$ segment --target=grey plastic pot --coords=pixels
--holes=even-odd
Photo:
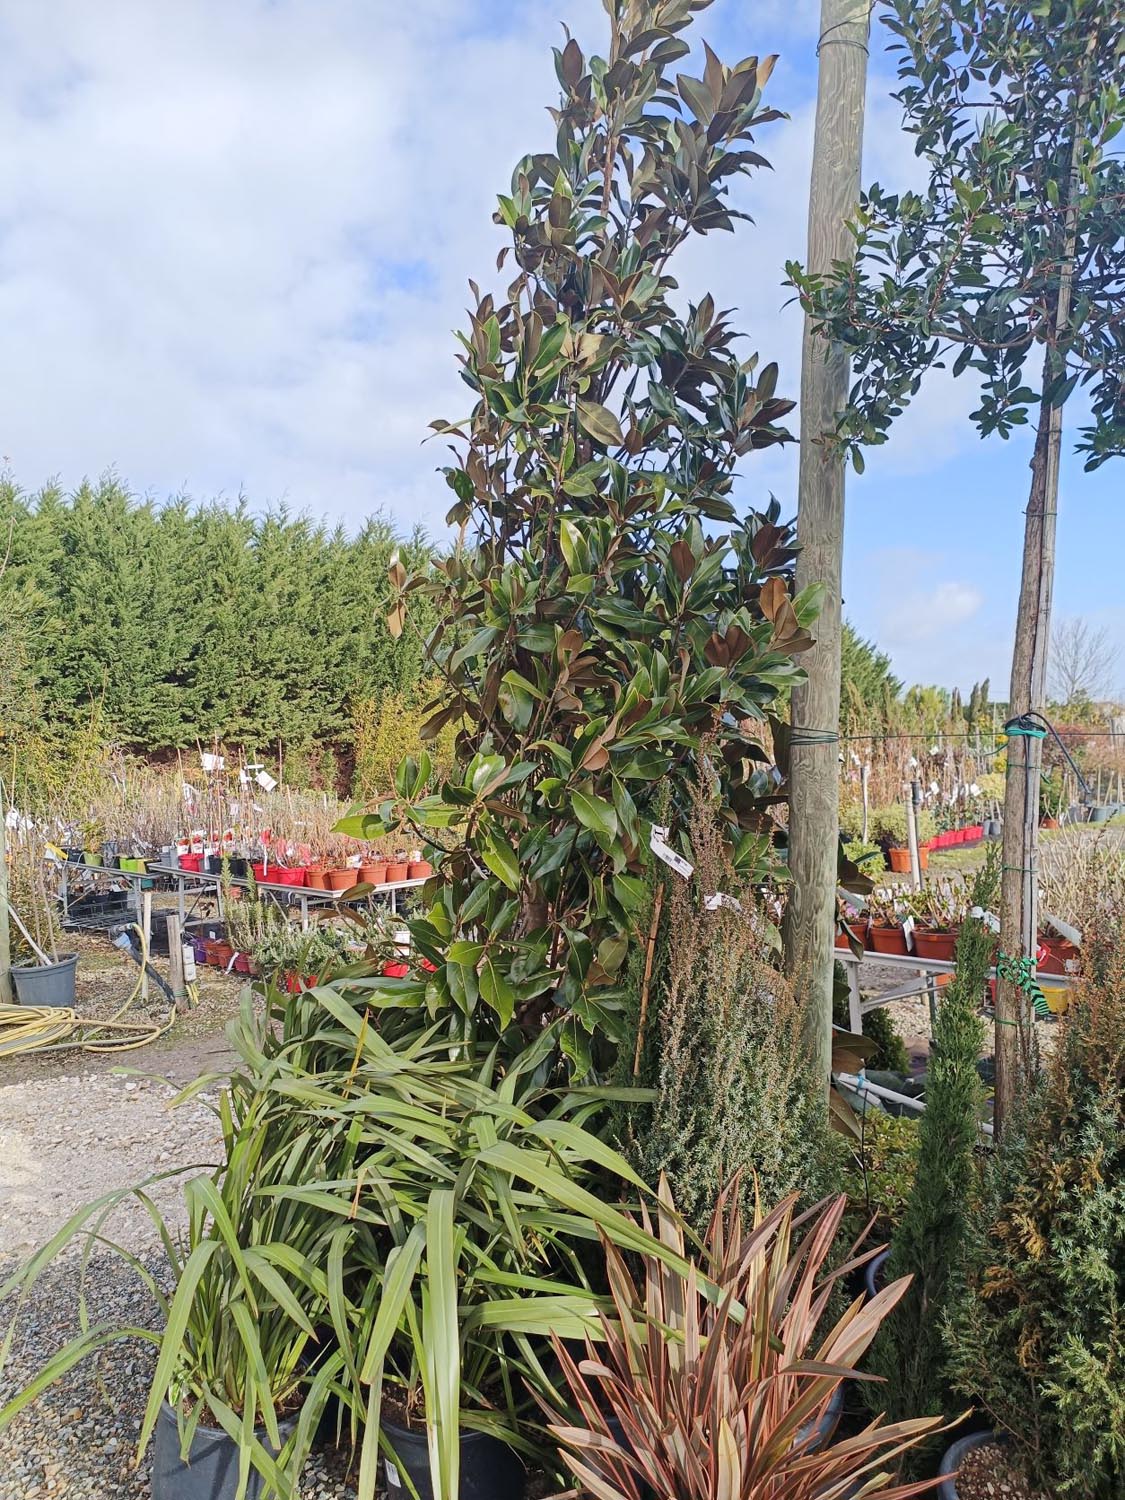
[[[44,965],[13,966],[11,970],[18,1003],[28,1006],[41,1007],[74,1008],[76,996],[76,974],[77,954],[68,954],[57,961]]]
[[[817,1422],[808,1422],[798,1430],[796,1444],[800,1444],[811,1436],[812,1440],[810,1452],[818,1452],[831,1440],[843,1412],[844,1400],[844,1387],[842,1381],[835,1389],[823,1414]]]
[[[181,1446],[176,1415],[166,1401],[162,1405],[155,1427],[153,1447],[152,1500],[234,1500],[238,1489],[239,1447],[224,1431],[199,1426],[194,1434],[186,1462],[181,1456]],[[252,1467],[244,1500],[260,1500],[263,1483],[260,1475]],[[288,1440],[296,1425],[294,1421],[278,1423],[283,1441]],[[270,1453],[275,1452],[264,1431],[257,1430],[255,1436]]]
[[[462,1429],[460,1436],[460,1473],[459,1500],[522,1500],[526,1490],[526,1475],[520,1459],[508,1445],[490,1434]],[[394,1452],[394,1458],[385,1461],[387,1500],[406,1500],[410,1493],[400,1470],[406,1470],[421,1500],[433,1500],[426,1433],[410,1431],[384,1419],[381,1429]]]
[[[959,1494],[954,1475],[961,1466],[968,1452],[986,1443],[995,1442],[1004,1443],[1006,1439],[990,1430],[986,1430],[970,1434],[955,1441],[946,1451],[940,1463],[938,1473],[941,1480],[936,1493],[940,1500],[959,1500]]]

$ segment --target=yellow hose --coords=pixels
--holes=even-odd
[[[34,1051],[77,1049],[95,1053],[126,1051],[149,1045],[170,1029],[176,1020],[177,1012],[174,1003],[165,1022],[121,1019],[140,995],[148,954],[143,932],[135,926],[141,938],[141,962],[136,985],[122,1006],[108,1020],[98,1021],[80,1017],[73,1008],[0,1005],[0,1056],[20,1055]],[[195,986],[188,986],[189,999],[196,1000]],[[101,1035],[116,1032],[124,1035]]]

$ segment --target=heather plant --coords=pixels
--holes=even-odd
[[[650,1182],[665,1174],[683,1215],[702,1232],[723,1185],[737,1173],[748,1210],[756,1198],[770,1204],[795,1191],[804,1199],[816,1198],[833,1185],[841,1147],[831,1131],[803,1040],[799,991],[779,969],[777,929],[754,887],[734,867],[716,802],[705,775],[707,755],[693,787],[690,821],[694,874],[689,881],[674,873],[656,877],[659,938],[651,970],[637,952],[642,981],[648,976],[647,1001],[634,1009],[639,1030],[622,1055],[635,1061],[632,1081],[654,1092],[653,1102],[632,1107],[626,1129],[627,1149],[641,1176]],[[720,892],[727,899],[717,904],[706,899]]]

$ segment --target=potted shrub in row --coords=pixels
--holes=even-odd
[[[957,1394],[975,1401],[1008,1446],[992,1444],[973,1459],[994,1483],[1009,1462],[1020,1472],[1026,1495],[1114,1497],[1125,1493],[1125,1404],[1121,1399],[1125,1354],[1125,1002],[1125,938],[1120,911],[1099,913],[1084,937],[1083,975],[1044,1070],[1028,1080],[1017,1109],[968,1204],[967,1251],[947,1337],[949,1378]]]

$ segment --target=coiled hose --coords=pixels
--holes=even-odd
[[[107,1053],[133,1050],[149,1045],[170,1029],[176,1020],[177,1010],[174,1002],[165,1021],[124,1020],[125,1013],[134,1005],[141,991],[148,955],[144,934],[139,926],[133,926],[140,939],[141,956],[137,982],[127,999],[112,1016],[104,1021],[81,1017],[73,1008],[27,1006],[18,1004],[0,1005],[0,1057],[37,1052],[77,1049],[93,1053]],[[188,986],[189,998],[194,999],[194,986]]]

